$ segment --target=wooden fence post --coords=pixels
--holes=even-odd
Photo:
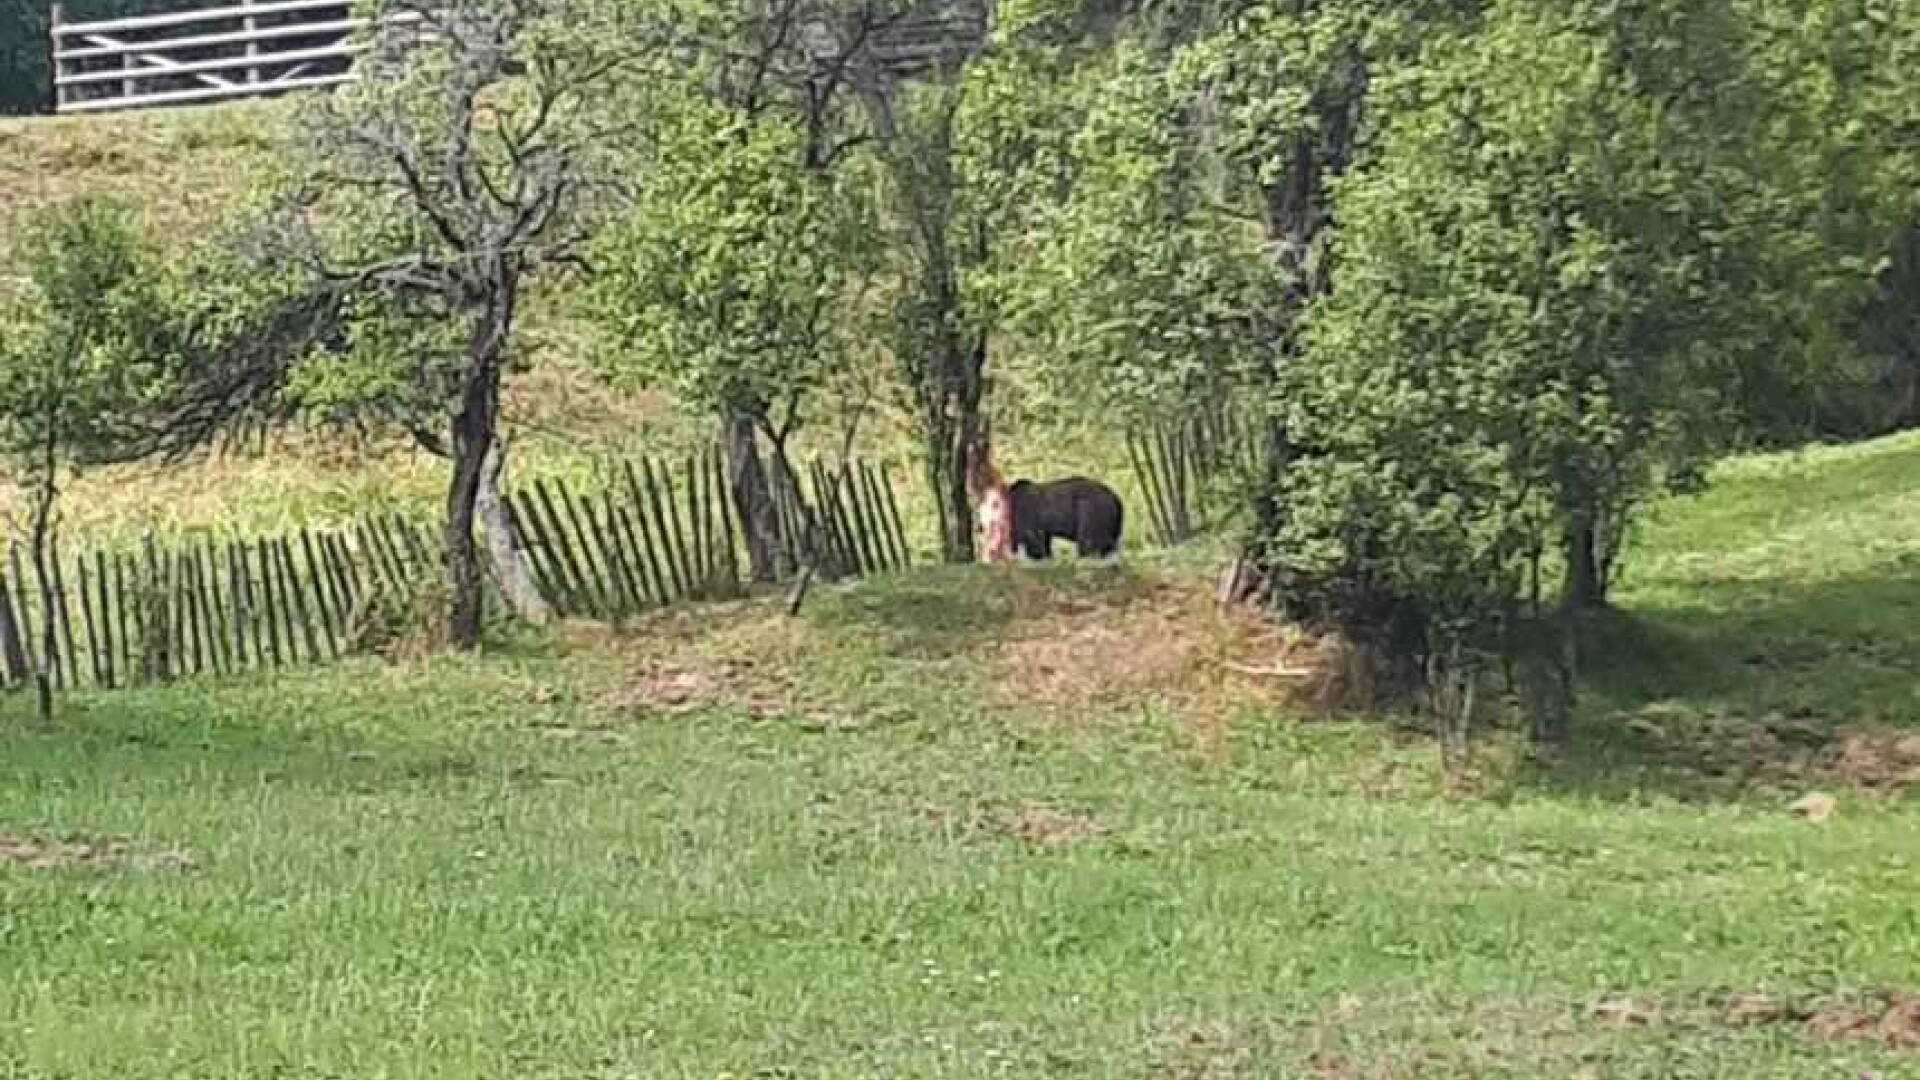
[[[255,37],[259,28],[258,18],[251,12],[256,0],[241,0],[241,6],[245,9],[249,9],[243,20],[244,29],[248,39],[245,49],[247,58],[252,61],[246,69],[246,79],[249,84],[258,84],[260,76],[260,69],[258,65],[259,47]]]
[[[881,475],[885,481],[883,485],[888,519],[901,553],[901,567],[911,566],[912,554],[905,530],[904,521],[897,501],[895,485],[892,480],[892,465],[889,461],[881,466]]]
[[[621,466],[631,513],[630,522],[637,534],[636,540],[655,586],[657,602],[661,607],[673,603],[674,593],[670,553],[663,550],[661,541],[657,541],[649,523],[646,498],[638,482],[630,461],[624,461]]]
[[[115,608],[109,562],[104,551],[96,550],[95,557],[97,604],[100,614],[101,630],[102,670],[105,678],[104,687],[110,689],[118,686],[116,652]]]
[[[64,109],[66,98],[63,77],[65,73],[65,62],[62,58],[61,31],[65,21],[63,4],[56,3],[51,6],[49,24],[49,68],[54,97],[54,111],[58,113]]]
[[[88,648],[89,670],[96,688],[104,688],[107,684],[102,665],[102,652],[98,621],[95,616],[92,600],[91,582],[86,555],[82,553],[76,563],[76,578],[83,632]]]
[[[654,534],[657,538],[674,587],[675,599],[685,599],[690,595],[689,576],[685,566],[683,546],[677,542],[678,528],[669,528],[669,519],[666,511],[670,504],[670,500],[663,500],[651,460],[643,457],[640,462],[646,488],[646,502],[651,514]]]
[[[30,674],[27,663],[20,622],[16,617],[12,594],[19,585],[0,568],[0,658],[4,659],[5,685],[12,686],[24,684]]]
[[[60,666],[64,673],[66,689],[78,689],[81,681],[79,672],[78,657],[65,579],[61,564],[61,554],[58,536],[49,536],[48,562],[50,569],[52,604],[60,630],[60,646],[64,651],[64,656],[60,658]]]

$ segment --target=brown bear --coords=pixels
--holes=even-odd
[[[1108,557],[1116,553],[1122,533],[1124,513],[1121,501],[1113,490],[1097,480],[1081,477],[1070,477],[1046,482],[1018,479],[1007,488],[1014,544],[1031,560],[1050,559],[1055,538],[1072,539],[1080,556]]]

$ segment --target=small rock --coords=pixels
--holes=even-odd
[[[1811,792],[1790,805],[1789,811],[1814,823],[1824,822],[1832,815],[1836,807],[1836,801],[1832,796],[1818,792]]]

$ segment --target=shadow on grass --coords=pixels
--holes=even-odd
[[[1610,799],[1654,795],[1693,800],[1773,795],[1827,780],[1896,788],[1920,780],[1920,708],[1920,576],[1897,562],[1882,577],[1797,584],[1774,580],[1701,585],[1689,594],[1697,603],[1610,613],[1589,630],[1575,743],[1559,760],[1535,767],[1527,784]],[[1873,762],[1891,752],[1903,760]]]
[[[903,658],[940,659],[961,655],[1001,637],[1012,624],[1030,620],[1099,617],[1102,610],[1142,598],[1151,591],[1153,580],[1128,563],[1081,562],[1066,560],[1043,565],[945,566],[918,568],[911,573],[874,578],[825,595],[806,609],[809,620],[821,627],[873,640],[883,654]]]

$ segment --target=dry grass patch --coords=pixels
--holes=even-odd
[[[1737,993],[1721,1003],[1719,1021],[1729,1026],[1746,1027],[1789,1024],[1808,1037],[1821,1041],[1874,1043],[1891,1050],[1920,1052],[1920,993],[1881,988],[1869,993],[1829,997],[1811,1001],[1795,1001],[1779,995],[1760,993]]]
[[[1027,846],[1042,849],[1060,847],[1104,836],[1110,831],[1105,825],[1088,814],[1039,802],[1027,802],[996,815],[996,824],[1001,832]]]
[[[1220,1020],[1180,1023],[1159,1036],[1152,1047],[1149,1075],[1153,1080],[1236,1080],[1253,1074],[1257,1063],[1255,1039],[1245,1028]]]
[[[199,863],[189,854],[175,850],[140,852],[129,838],[111,837],[92,840],[53,840],[0,832],[0,863],[9,863],[33,870],[80,869],[110,870],[127,869],[146,871],[178,871],[195,869]]]
[[[765,598],[670,608],[614,631],[603,627],[571,631],[571,641],[590,633],[596,639],[593,647],[613,652],[631,669],[631,676],[601,700],[602,709],[617,716],[681,715],[710,710],[733,710],[756,720],[784,719],[820,729],[849,730],[862,726],[862,720],[818,681],[804,677],[805,654],[816,649],[803,623],[784,617],[780,597]]]
[[[17,245],[20,221],[30,213],[84,195],[108,196],[127,203],[145,230],[162,239],[192,236],[225,219],[234,205],[274,163],[274,137],[288,112],[284,103],[261,102],[202,109],[81,117],[0,119],[0,266]]]
[[[1803,1037],[1814,1041],[1871,1043],[1897,1052],[1920,1051],[1920,993],[1884,988],[1861,993],[1798,998],[1774,993],[1743,991],[1723,995],[1704,1005],[1670,1005],[1644,996],[1617,996],[1602,999],[1588,1008],[1589,1020],[1597,1026],[1615,1030],[1666,1026],[1696,1029],[1712,1027],[1747,1028],[1786,1027]]]
[[[705,661],[662,661],[651,663],[638,676],[603,699],[603,706],[614,713],[640,715],[677,715],[719,708],[737,709],[754,719],[774,719],[795,714],[793,688],[784,680],[763,678],[750,662],[722,658]]]
[[[1342,708],[1365,685],[1360,662],[1351,649],[1332,639],[1313,639],[1280,626],[1257,609],[1216,605],[1205,580],[1151,581],[1137,589],[1096,596],[1048,596],[1036,582],[1014,585],[1014,614],[994,651],[993,701],[1004,707],[1030,710],[1071,724],[1149,704],[1175,714],[1202,745],[1217,747],[1230,721],[1237,715],[1280,711],[1331,712]]]
[[[1317,1013],[1295,1017],[1177,1018],[1163,1022],[1149,1042],[1147,1075],[1154,1080],[1242,1080],[1275,1075],[1323,1080],[1462,1080],[1492,1076],[1550,1076],[1597,1080],[1613,1074],[1606,1065],[1642,1057],[1663,1060],[1659,1047],[1734,1038],[1729,1029],[1783,1028],[1811,1045],[1830,1043],[1902,1055],[1920,1048],[1920,995],[1902,991],[1879,992],[1796,1001],[1770,994],[1737,993],[1711,1000],[1676,1003],[1637,993],[1606,996],[1575,1010],[1554,1001],[1489,1000],[1463,1003],[1416,999],[1364,999],[1347,995]]]
[[[1903,793],[1920,785],[1920,732],[1890,728],[1882,725],[1860,725],[1842,731],[1836,743],[1827,750],[1819,764],[1833,775],[1858,788],[1896,793]]]
[[[958,838],[977,840],[1011,840],[1032,850],[1057,850],[1107,837],[1113,830],[1090,812],[1044,801],[1029,799],[1006,805],[980,804],[956,809],[944,807],[921,807],[916,815],[941,833]]]
[[[1864,1040],[1876,1042],[1893,1049],[1920,1052],[1920,994],[1884,992],[1865,1001],[1831,1003],[1816,1011],[1806,1022],[1808,1030],[1818,1038],[1841,1040]]]
[[[1345,995],[1317,1014],[1296,1017],[1260,1016],[1235,1019],[1184,1019],[1167,1024],[1150,1045],[1148,1076],[1155,1080],[1252,1080],[1256,1077],[1284,1076],[1315,1080],[1447,1080],[1514,1075],[1581,1077],[1580,1063],[1595,1046],[1591,1032],[1582,1032],[1565,1011],[1546,1004],[1483,1002],[1444,1008],[1428,1000],[1370,1000]],[[1517,1063],[1529,1067],[1526,1073],[1514,1073]]]

